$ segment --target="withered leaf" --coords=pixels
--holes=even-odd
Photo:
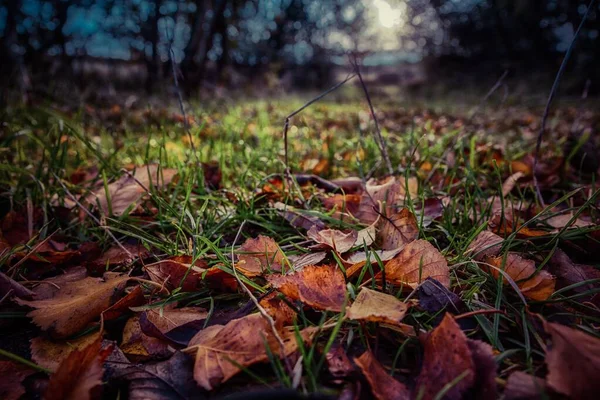
[[[546,380],[550,388],[573,399],[596,399],[600,389],[600,343],[600,339],[575,329],[559,324],[544,321],[544,329],[550,336],[551,340],[546,351],[546,356],[545,360],[548,368],[548,373]]]
[[[273,319],[275,323],[278,328],[282,328],[284,326],[291,325],[296,317],[296,313],[286,302],[279,298],[277,292],[272,292],[260,300],[260,304],[264,309]]]
[[[445,395],[444,399],[462,399],[464,395],[475,383],[475,365],[467,341],[466,337],[450,314],[446,314],[441,323],[431,332],[427,335],[423,342],[425,348],[422,369],[419,375],[415,389],[415,393],[422,394],[421,398],[427,400],[436,398],[439,392],[448,384],[456,380],[459,376],[463,376]]]
[[[77,266],[79,267],[73,267],[65,270],[63,274],[41,281],[33,290],[35,293],[35,300],[42,300],[54,297],[65,285],[69,285],[73,282],[79,281],[87,277],[87,270],[83,267]]]
[[[16,297],[24,299],[30,299],[36,294],[11,278],[0,272],[0,298],[4,298],[6,296],[10,294]]]
[[[354,359],[355,363],[361,370],[363,374],[369,383],[374,398],[381,400],[388,400],[392,399],[399,400],[407,400],[411,399],[411,393],[403,383],[399,382],[389,375],[370,351],[367,351],[359,357]]]
[[[38,364],[52,371],[56,371],[62,361],[66,359],[73,350],[82,350],[91,344],[97,341],[101,336],[99,331],[76,339],[65,341],[56,341],[40,337],[35,338],[30,341],[31,353],[32,360]]]
[[[308,265],[315,265],[319,263],[325,259],[327,255],[327,253],[323,251],[318,252],[314,252],[298,255],[293,255],[288,257],[288,260],[291,262],[293,270],[299,270]]]
[[[348,377],[354,373],[355,368],[346,354],[342,346],[338,345],[334,345],[329,351],[326,355],[326,359],[329,371],[332,376],[336,378],[343,378]]]
[[[339,269],[334,266],[305,266],[302,270],[288,275],[271,275],[267,276],[267,280],[276,288],[288,297],[294,300],[299,300],[315,309],[341,312],[346,296],[346,288],[344,276]]]
[[[454,293],[449,290],[436,280],[430,277],[428,277],[421,285],[418,290],[419,307],[433,314],[437,313],[441,310],[445,309],[449,312],[456,314],[461,312],[466,308],[464,302]]]
[[[102,312],[102,317],[104,321],[108,321],[113,320],[118,318],[124,314],[130,312],[130,307],[137,307],[145,304],[146,300],[143,293],[141,286],[136,286],[132,291],[112,305],[109,308]]]
[[[61,363],[57,370],[50,378],[44,397],[45,400],[83,400],[92,398],[91,391],[102,383],[103,367],[103,361],[109,355],[112,350],[110,346],[104,349],[101,348],[102,343],[99,337],[97,340],[86,347],[82,350],[75,350]]]
[[[196,260],[192,266],[193,257],[184,255],[172,257],[152,264],[145,265],[144,267],[151,279],[156,282],[161,284],[165,284],[169,291],[181,286],[182,290],[187,292],[195,290],[199,285],[202,280],[202,274],[209,265],[205,260],[201,259]]]
[[[535,262],[531,260],[525,259],[513,252],[508,252],[505,264],[502,256],[488,258],[488,263],[497,268],[491,268],[481,265],[483,269],[488,269],[490,273],[497,279],[500,274],[498,269],[503,271],[514,280],[521,291],[523,295],[534,300],[545,300],[554,293],[555,287],[555,278],[548,272],[544,270],[536,271]],[[507,278],[503,276],[504,282],[507,282]]]
[[[385,217],[380,218],[380,229],[379,233],[381,240],[381,248],[384,250],[391,250],[399,248],[417,239],[419,235],[419,231],[416,218],[412,212],[407,208],[403,208],[398,212],[392,211],[393,207],[388,207],[388,212]]]
[[[547,385],[544,379],[530,375],[521,371],[515,371],[509,376],[504,393],[504,398],[507,400],[542,400],[548,398],[547,391]]]
[[[477,261],[482,261],[489,257],[496,256],[499,254],[503,240],[502,238],[493,232],[484,230],[479,233],[476,238],[472,241],[466,252],[472,254],[473,259]]]
[[[325,229],[325,225],[320,219],[313,215],[308,214],[306,211],[296,209],[296,208],[286,205],[280,202],[276,202],[273,207],[278,210],[278,213],[288,221],[293,227],[300,228],[304,229],[308,231],[313,227],[315,227],[319,230]]]
[[[104,272],[108,267],[113,268],[126,265],[132,262],[138,257],[142,259],[146,258],[149,253],[149,251],[139,244],[125,243],[121,246],[115,245],[111,247],[98,258],[87,263],[87,266],[90,271],[98,273]],[[128,251],[127,253],[124,249]]]
[[[557,288],[561,288],[577,284],[585,281],[600,280],[600,270],[593,266],[574,263],[562,250],[557,249],[549,261],[549,272],[556,276],[557,280]],[[598,281],[587,284],[576,286],[571,289],[573,293],[584,293],[587,291],[592,291],[600,285]],[[583,296],[578,299],[581,301],[590,301],[600,307],[600,294],[596,294]]]
[[[313,226],[307,233],[308,237],[319,244],[319,248],[329,248],[334,250],[341,254],[346,252],[352,248],[358,237],[358,231],[352,230],[345,232],[333,229],[329,229],[319,230]]]
[[[472,390],[474,398],[487,399],[497,398],[496,372],[497,366],[492,347],[488,344],[478,340],[467,339],[467,344],[471,352],[471,354],[475,367],[475,377],[474,386]]]
[[[26,392],[25,388],[22,384],[23,380],[28,376],[36,372],[35,370],[19,363],[15,363],[11,361],[6,361],[0,360],[0,398],[4,400],[19,400]]]
[[[271,238],[265,236],[259,235],[256,239],[248,238],[238,251],[239,262],[235,264],[235,268],[242,272],[247,276],[252,277],[261,275],[269,270],[280,270],[284,262],[285,258],[283,253],[275,241]]]
[[[156,164],[138,167],[131,175],[125,174],[116,181],[108,185],[108,197],[104,187],[98,189],[86,198],[88,202],[94,205],[99,204],[105,215],[109,215],[109,210],[114,215],[118,216],[123,214],[131,205],[135,206],[151,187],[160,188],[167,186],[173,179],[177,173],[176,169],[161,168]],[[110,209],[109,206],[109,198],[110,200]]]
[[[18,300],[19,304],[30,306],[35,309],[27,314],[33,319],[34,323],[55,337],[67,337],[76,333],[93,321],[116,300],[129,278],[128,276],[118,276],[105,281],[99,278],[88,277],[63,286],[52,299],[28,301]]]
[[[385,272],[387,280],[394,283],[407,285],[413,288],[417,287],[422,281],[429,277],[435,278],[438,281],[445,287],[449,287],[450,283],[449,271],[447,262],[443,256],[435,247],[425,240],[417,240],[406,245],[402,251],[395,257],[385,264]],[[382,277],[380,272],[377,277]]]
[[[400,324],[408,309],[408,305],[393,296],[363,287],[352,306],[346,311],[346,317],[353,320],[363,320],[375,322],[382,322],[394,325]]]
[[[268,324],[260,314],[253,314],[242,318],[233,320],[225,325],[214,325],[202,330],[191,340],[187,351],[195,351],[196,355],[194,369],[194,378],[199,386],[207,390],[211,390],[232,377],[240,371],[240,367],[247,367],[258,362],[266,361],[268,357],[265,346],[269,346],[272,353],[281,356],[280,347]],[[293,329],[286,329],[280,333],[285,345],[284,352],[286,357],[297,350],[298,346]],[[299,333],[305,343],[310,343],[316,332],[316,328],[306,328]]]

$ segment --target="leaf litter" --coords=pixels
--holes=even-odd
[[[202,180],[187,165],[158,158],[144,165],[110,165],[98,158],[98,166],[67,165],[46,179],[52,191],[32,207],[15,208],[2,215],[0,242],[0,312],[21,317],[1,320],[3,332],[25,331],[19,346],[0,347],[0,370],[6,378],[0,386],[1,397],[94,398],[122,393],[130,398],[190,398],[221,395],[266,385],[308,392],[325,391],[349,398],[407,399],[518,398],[591,398],[596,396],[600,339],[597,331],[600,252],[593,250],[598,239],[597,194],[592,178],[577,176],[551,144],[546,151],[557,153],[539,163],[536,173],[548,207],[535,203],[532,157],[478,136],[467,140],[446,130],[445,116],[426,109],[388,110],[381,125],[396,133],[399,121],[417,121],[419,129],[436,131],[405,148],[399,145],[393,159],[402,175],[360,179],[350,161],[375,159],[368,149],[339,149],[339,160],[321,158],[314,152],[298,165],[308,174],[254,176],[255,170],[236,181],[238,173],[227,163],[203,162]],[[508,113],[503,117],[509,129],[528,129],[526,123]],[[468,119],[453,118],[457,130],[480,129]],[[338,123],[330,120],[323,135],[333,147],[332,133]],[[62,176],[69,194],[54,180]],[[242,115],[260,111],[242,108]]]

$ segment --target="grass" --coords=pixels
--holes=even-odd
[[[232,273],[230,255],[234,236],[244,222],[243,237],[270,236],[280,244],[288,257],[306,252],[304,233],[293,227],[275,210],[268,196],[308,211],[322,220],[335,223],[330,213],[321,206],[318,189],[292,187],[269,194],[262,190],[273,175],[284,172],[282,130],[285,116],[303,104],[300,100],[289,99],[279,104],[261,100],[191,108],[197,123],[190,128],[197,152],[193,155],[183,125],[156,110],[152,122],[139,123],[136,112],[117,114],[117,121],[90,118],[83,109],[68,116],[44,109],[12,109],[5,112],[0,143],[0,184],[2,213],[34,207],[42,213],[43,227],[32,241],[1,254],[0,270],[7,272],[11,253],[33,251],[35,244],[58,231],[68,245],[76,249],[83,243],[93,241],[105,248],[115,244],[107,229],[122,241],[137,240],[157,258],[186,254]],[[503,120],[510,111],[480,110],[480,121],[430,110],[406,109],[392,103],[377,107],[392,163],[398,176],[418,181],[417,195],[408,197],[405,205],[417,214],[429,198],[447,198],[442,217],[430,223],[419,217],[420,238],[426,239],[443,253],[451,267],[452,289],[471,311],[494,308],[507,313],[475,315],[476,325],[469,331],[471,336],[482,338],[495,347],[501,385],[514,367],[536,373],[543,365],[543,345],[536,327],[528,316],[529,311],[539,312],[549,318],[576,318],[578,327],[596,336],[597,315],[576,299],[599,290],[592,289],[576,297],[561,289],[546,301],[523,303],[511,287],[482,270],[464,251],[491,217],[490,197],[501,197],[503,183],[510,172],[510,161],[531,152],[534,142],[524,136],[518,117],[532,113],[524,108],[512,121]],[[348,176],[380,176],[384,170],[365,103],[357,102],[324,102],[314,104],[292,119],[290,126],[290,165],[294,171],[307,171],[321,163],[320,176],[327,179]],[[70,192],[78,195],[87,193],[91,182],[71,183],[70,175],[97,166],[99,181],[106,185],[122,175],[121,169],[155,164],[179,170],[178,179],[166,192],[150,187],[151,220],[126,213],[118,217],[103,216],[103,228],[89,218],[65,217],[52,205],[70,198],[54,178],[59,177]],[[388,353],[392,374],[418,366],[419,341],[393,332],[383,337],[374,324],[357,324],[343,319],[343,314],[321,313],[320,317],[308,316],[300,307],[297,330],[310,325],[324,327],[315,343],[302,351],[304,380],[301,389],[308,392],[328,390],[324,382],[324,354],[336,341],[349,350],[370,347],[374,341]],[[528,254],[541,269],[560,243],[589,239],[594,228],[563,229],[540,238],[519,239],[518,230],[508,235],[502,249]],[[558,204],[578,212],[596,216],[595,201],[598,193],[593,182],[581,191],[582,182],[562,182],[549,189],[554,202],[541,212],[530,216],[519,229],[539,224],[542,219],[553,215]],[[222,294],[207,289],[192,294],[175,291],[155,304],[161,306],[175,301],[209,308],[211,314],[225,307],[238,307],[248,299],[240,293]],[[271,375],[249,369],[235,380],[254,379],[265,384],[275,382],[290,387],[294,381],[281,360],[270,355]],[[412,307],[404,321],[418,330],[430,331],[441,317]],[[196,162],[217,164],[222,174],[221,190],[206,189],[204,173]],[[366,263],[358,281],[348,281],[349,296],[355,296],[363,279],[375,276],[372,264]],[[513,190],[507,197],[513,201],[535,198],[531,187]],[[264,281],[242,278],[260,295],[270,290]],[[559,154],[561,138],[555,142],[548,140],[543,154]],[[411,292],[387,286],[387,290],[402,300]],[[503,156],[499,158],[493,144],[503,144]],[[139,272],[139,264],[124,266]],[[560,112],[551,123],[560,124]]]

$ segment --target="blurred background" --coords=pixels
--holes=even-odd
[[[355,57],[360,61],[370,89],[433,96],[441,91],[462,90],[470,86],[492,84],[505,70],[522,92],[548,90],[564,55],[587,8],[588,1],[569,0],[49,0],[0,0],[0,77],[4,104],[16,95],[22,99],[41,98],[90,101],[123,92],[158,94],[173,89],[175,71],[183,93],[189,97],[242,95],[269,96],[305,90],[322,89],[343,78],[351,69],[350,61]],[[596,2],[580,35],[560,89],[567,93],[580,94],[586,80],[592,81],[591,93],[597,93],[600,80],[599,2]]]

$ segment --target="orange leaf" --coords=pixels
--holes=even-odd
[[[406,386],[402,383],[397,381],[386,372],[370,351],[367,351],[359,357],[353,359],[358,366],[369,383],[374,398],[381,400],[387,400],[391,399],[400,400],[409,400],[411,397],[410,392]]]
[[[554,293],[555,285],[555,278],[548,272],[544,270],[536,272],[535,261],[525,259],[515,253],[509,252],[506,257],[505,264],[502,256],[489,258],[487,262],[498,269],[489,268],[482,264],[482,269],[489,269],[489,271],[496,279],[501,274],[497,269],[502,270],[515,281],[523,295],[534,300],[545,300]],[[503,277],[504,282],[507,283],[506,277]]]
[[[422,281],[429,277],[434,278],[447,288],[450,284],[450,277],[447,262],[443,256],[435,247],[425,240],[417,240],[406,245],[402,251],[395,257],[385,264],[385,268],[386,280],[398,284],[404,284],[414,288],[418,286]],[[381,271],[376,277],[381,278]]]
[[[11,361],[6,361],[0,360],[0,375],[3,379],[0,379],[0,399],[7,400],[16,400],[21,399],[26,392],[25,388],[22,383],[24,379],[36,372],[36,371],[29,367],[23,365],[19,363],[15,363]]]
[[[271,275],[267,276],[267,280],[276,288],[288,297],[294,300],[299,300],[308,305],[316,309],[333,311],[337,312],[341,312],[346,296],[346,289],[344,276],[339,269],[333,266],[316,266],[310,265],[297,272],[287,275]]]
[[[105,349],[101,349],[101,339],[100,338],[82,350],[75,350],[61,363],[56,372],[50,378],[44,397],[45,400],[82,400],[89,399],[93,396],[90,392],[102,383],[103,367],[103,362],[112,350],[112,345]]]
[[[471,243],[466,251],[473,254],[473,258],[477,261],[481,261],[491,256],[495,256],[499,253],[503,239],[501,237],[490,231],[481,231],[477,236]]]
[[[239,262],[235,264],[236,268],[249,277],[258,276],[269,270],[280,270],[285,259],[283,253],[275,241],[271,238],[259,234],[258,238],[252,239],[247,239],[238,251],[239,257]]]
[[[97,341],[101,337],[100,332],[96,332],[74,340],[62,341],[54,341],[41,337],[33,338],[30,343],[32,360],[38,364],[52,371],[56,371],[63,360],[65,360],[73,350],[82,350],[91,344]]]
[[[399,325],[408,310],[408,305],[391,295],[379,292],[363,287],[352,306],[346,311],[346,317],[353,320],[363,320],[375,322],[381,322],[395,325]]]
[[[160,284],[166,284],[167,289],[172,290],[181,286],[181,290],[188,292],[193,291],[198,287],[202,279],[201,275],[206,269],[208,265],[205,260],[199,259],[192,266],[193,257],[184,255],[172,257],[152,264],[145,265],[144,267],[152,280]]]
[[[19,304],[29,306],[36,309],[26,314],[39,326],[55,337],[68,337],[78,332],[95,319],[112,304],[130,278],[126,276],[119,276],[105,280],[89,277],[83,279],[62,287],[53,298],[44,300],[27,301],[16,299]]]
[[[280,346],[265,319],[259,314],[253,314],[239,319],[235,319],[224,325],[214,325],[200,331],[189,343],[188,351],[196,349],[196,359],[194,369],[194,378],[199,386],[207,390],[211,390],[232,377],[244,367],[268,360],[268,356],[265,347],[267,345],[272,353],[281,356]],[[284,343],[284,352],[287,357],[298,349],[298,343],[296,339],[294,329],[286,329],[280,333]],[[316,332],[316,328],[306,328],[299,333],[305,343],[310,343]]]

